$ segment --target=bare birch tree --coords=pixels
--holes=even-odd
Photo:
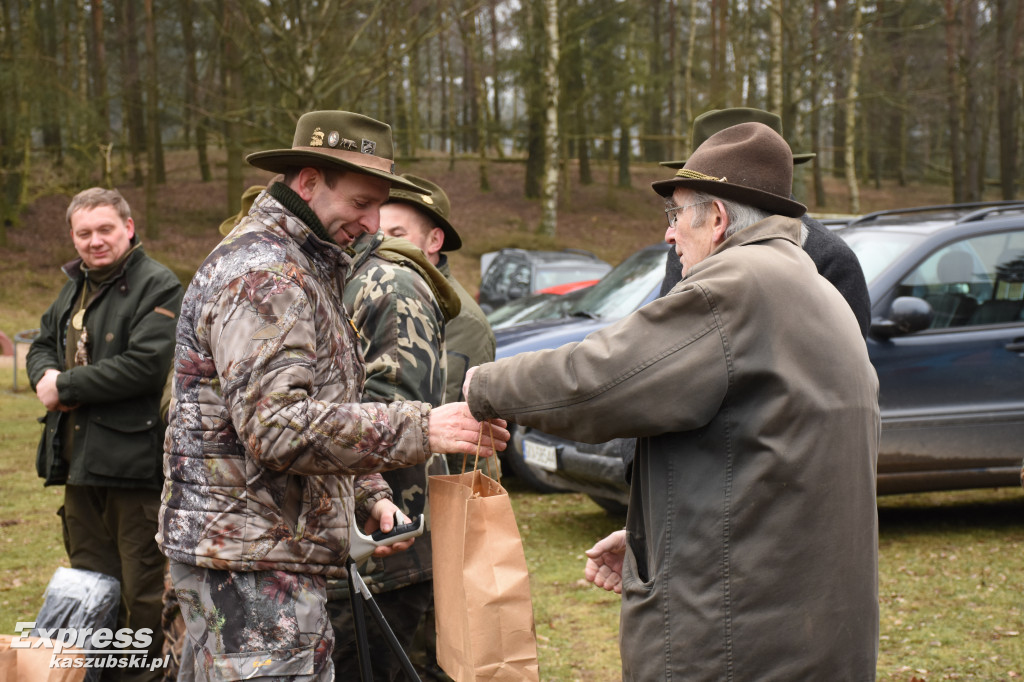
[[[860,199],[855,160],[857,118],[856,114],[859,84],[859,78],[862,56],[862,23],[863,0],[854,0],[853,17],[851,28],[851,58],[848,84],[845,101],[845,140],[846,144],[844,153],[846,182],[849,195],[849,212],[855,214],[860,213]]]
[[[542,187],[542,214],[540,232],[553,237],[556,233],[559,169],[558,119],[559,103],[559,85],[558,72],[559,50],[558,0],[544,0],[544,24],[546,37],[545,46],[544,78],[545,88],[545,169]]]

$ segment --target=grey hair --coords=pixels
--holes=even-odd
[[[74,213],[80,210],[90,210],[102,206],[110,206],[117,212],[122,221],[126,223],[131,217],[131,211],[128,203],[122,195],[115,189],[109,189],[98,187],[94,187],[82,191],[75,195],[66,211],[66,221],[69,228],[71,227],[71,218]]]
[[[739,231],[748,227],[769,217],[774,214],[769,211],[753,207],[733,200],[723,199],[704,192],[694,192],[693,197],[694,203],[700,202],[694,209],[691,221],[691,226],[702,223],[706,218],[709,203],[716,200],[721,202],[724,206],[729,220],[729,225],[723,238],[728,238]]]

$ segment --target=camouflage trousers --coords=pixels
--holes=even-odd
[[[257,679],[263,682],[280,679],[328,682],[334,678],[331,654],[334,638],[327,612],[325,579],[321,576],[275,571],[236,572],[201,568],[171,561],[170,574],[180,606],[187,634],[184,646],[191,649],[195,679],[201,682],[227,680]]]

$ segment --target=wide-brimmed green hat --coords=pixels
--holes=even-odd
[[[223,221],[218,228],[219,233],[224,236],[230,233],[239,222],[247,215],[253,204],[257,196],[273,182],[273,180],[267,185],[254,185],[247,188],[241,196],[239,212]]]
[[[257,168],[280,173],[295,167],[334,167],[376,176],[414,192],[424,191],[394,173],[394,151],[391,127],[383,122],[355,113],[337,110],[307,112],[298,119],[291,148],[262,151],[247,155],[246,161]]]
[[[402,174],[404,179],[417,185],[424,193],[416,193],[397,186],[392,186],[388,202],[399,202],[408,204],[422,212],[443,231],[445,239],[440,251],[451,251],[458,250],[462,245],[461,238],[450,222],[450,202],[448,196],[440,186],[424,178],[410,174]]]
[[[673,178],[652,183],[654,190],[663,197],[668,197],[679,187],[707,193],[716,197],[732,200],[779,215],[798,217],[806,212],[806,206],[791,199],[793,170],[792,153],[789,146],[779,134],[764,124],[754,122],[740,124],[715,133],[699,146]]]
[[[735,107],[727,109],[716,109],[705,112],[694,119],[691,134],[691,149],[695,149],[705,142],[710,136],[726,128],[746,122],[758,122],[768,126],[782,137],[783,135],[781,116],[761,109],[742,107]],[[793,164],[800,164],[808,162],[817,155],[813,153],[793,153]],[[660,165],[676,169],[682,168],[686,159],[671,161],[661,161]]]

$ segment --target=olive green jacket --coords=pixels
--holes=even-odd
[[[184,292],[176,276],[166,267],[148,257],[140,247],[128,256],[121,270],[109,278],[86,310],[84,324],[89,333],[90,364],[66,369],[65,349],[70,313],[80,298],[85,279],[81,258],[63,266],[69,280],[41,319],[40,332],[26,355],[28,375],[33,389],[48,369],[55,368],[61,371],[56,383],[61,404],[79,406],[71,413],[51,411],[41,421],[46,425],[37,452],[37,470],[47,485],[68,484],[161,489],[162,481],[161,465],[164,428],[159,412],[161,393],[173,357],[176,321]],[[74,415],[70,463],[62,459],[62,426],[70,413]]]
[[[470,368],[494,360],[496,349],[496,339],[485,314],[476,301],[452,275],[446,258],[443,253],[437,268],[447,279],[458,295],[461,302],[461,311],[456,318],[447,323],[445,336],[448,371],[445,394],[445,402],[455,402],[463,399],[462,388],[466,373]]]

